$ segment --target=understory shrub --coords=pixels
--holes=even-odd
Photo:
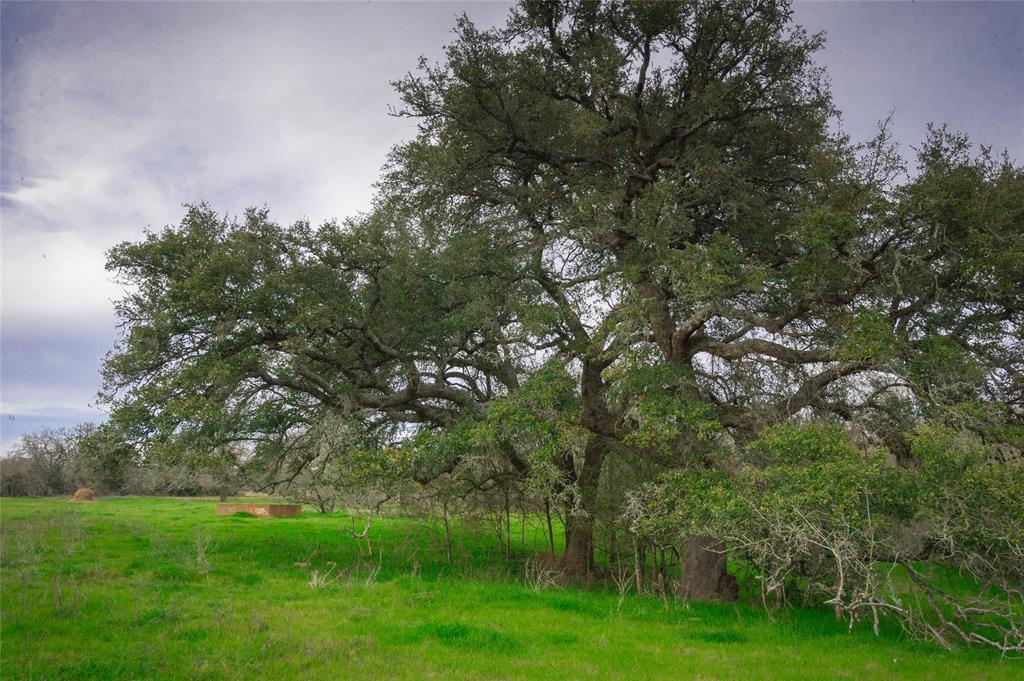
[[[799,598],[803,604],[830,605],[853,626],[858,620],[870,620],[877,633],[882,618],[895,619],[908,633],[950,647],[957,642],[993,646],[1005,654],[1024,653],[1024,467],[1019,459],[1006,461],[978,439],[938,426],[921,426],[910,440],[914,466],[896,466],[884,449],[865,450],[855,445],[840,427],[813,423],[802,426],[785,424],[771,428],[744,449],[741,469],[735,473],[704,469],[673,471],[635,495],[630,508],[633,530],[643,537],[713,536],[720,539],[720,550],[750,566],[766,608],[784,607]]]

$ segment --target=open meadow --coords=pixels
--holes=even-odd
[[[792,0],[509,0],[505,2],[157,2],[0,0],[0,222],[2,229],[0,420],[0,681],[205,680],[879,680],[1024,681],[1024,134],[1024,2],[796,2]]]
[[[944,652],[936,646],[908,641],[891,628],[875,638],[867,625],[850,632],[827,611],[799,609],[781,612],[774,624],[747,599],[736,605],[692,603],[619,593],[605,586],[559,588],[525,580],[525,558],[545,553],[541,528],[518,528],[512,567],[495,551],[496,540],[481,527],[458,528],[452,568],[445,561],[440,529],[413,518],[383,517],[373,523],[366,539],[358,538],[364,519],[306,510],[300,518],[263,519],[215,515],[213,501],[170,498],[102,498],[78,505],[62,499],[4,499],[2,503],[2,679],[10,679],[650,679],[1024,679],[1024,665],[985,651]]]

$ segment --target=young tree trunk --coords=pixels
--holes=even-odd
[[[510,563],[512,555],[511,544],[510,510],[509,488],[506,487],[504,491],[504,510],[505,534],[506,562]]]
[[[447,562],[449,566],[453,566],[451,537],[448,508],[448,503],[446,499],[442,505],[443,511],[444,537],[445,541],[445,547]]]
[[[520,519],[521,523],[520,528],[520,539],[521,549],[525,550],[526,546],[525,541],[525,537],[527,521],[527,515],[525,505],[521,496],[520,498]]]
[[[659,590],[663,595],[667,595],[670,590],[667,580],[667,575],[665,551],[663,547],[658,547],[655,551],[654,556],[658,582]]]
[[[548,538],[550,558],[553,560],[555,557],[555,547],[553,535],[553,525],[552,521],[550,503],[549,499],[545,495],[544,502]]]
[[[680,552],[682,571],[678,592],[679,598],[698,600],[735,600],[734,590],[730,588],[726,567],[726,556],[722,549],[721,541],[709,536],[697,536],[683,541]]]
[[[640,546],[636,537],[634,535],[633,539],[635,580],[636,592],[639,594],[643,593],[643,576],[644,564],[643,551]]]

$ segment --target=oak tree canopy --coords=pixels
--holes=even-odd
[[[463,17],[441,63],[426,63],[394,84],[402,102],[391,113],[417,121],[418,133],[389,156],[372,211],[341,223],[278,225],[264,209],[229,220],[203,204],[189,209],[181,223],[112,249],[108,265],[128,286],[117,308],[124,338],[106,361],[104,395],[113,408],[109,427],[151,457],[200,457],[237,442],[268,459],[306,456],[302,438],[332,432],[326,424],[345,422],[358,431],[362,448],[388,453],[381,461],[422,484],[451,473],[469,456],[491,458],[493,475],[532,481],[565,512],[565,569],[581,575],[594,569],[595,525],[619,519],[631,491],[667,475],[684,484],[693,470],[729,476],[759,463],[752,442],[777,424],[812,421],[838,424],[900,465],[912,462],[914,430],[926,419],[970,432],[1011,452],[1019,451],[1024,413],[1024,176],[1020,166],[941,127],[930,129],[907,170],[882,124],[877,139],[853,142],[843,135],[823,74],[812,59],[824,40],[793,25],[788,3],[771,1],[648,3],[526,1],[512,12],[505,26],[484,31]],[[679,544],[686,595],[712,598],[723,588],[724,561],[713,536],[694,534]]]

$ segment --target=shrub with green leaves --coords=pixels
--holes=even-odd
[[[912,436],[912,453],[918,467],[896,466],[884,450],[867,450],[856,445],[841,427],[825,423],[784,424],[769,428],[741,451],[742,466],[736,474],[697,468],[673,471],[637,494],[631,507],[632,528],[640,535],[666,542],[699,535],[721,537],[720,549],[750,568],[766,606],[785,604],[796,594],[813,603],[832,605],[853,624],[860,619],[871,619],[876,632],[882,617],[893,617],[911,633],[951,646],[954,641],[991,645],[1006,653],[1024,653],[1024,468],[1020,460],[1004,461],[979,439],[941,426],[921,425]]]

